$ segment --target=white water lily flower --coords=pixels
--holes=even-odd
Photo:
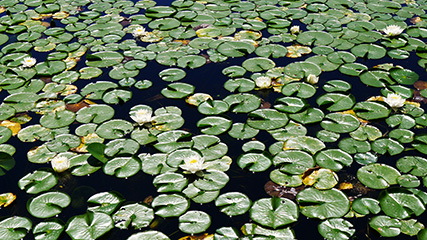
[[[271,85],[271,78],[266,76],[263,76],[256,78],[255,82],[257,87],[262,89],[265,88],[269,88]]]
[[[382,30],[387,36],[396,36],[401,34],[404,30],[405,29],[397,25],[390,25],[388,26]]]
[[[188,173],[192,173],[193,174],[199,171],[201,171],[207,168],[208,165],[204,163],[204,159],[198,155],[191,155],[193,156],[184,159],[184,164],[183,164],[179,166],[180,167]]]
[[[135,111],[133,115],[130,116],[132,119],[133,120],[140,125],[142,125],[145,123],[151,122],[152,116],[151,118],[152,112],[152,111],[148,109],[140,109],[136,111]]]
[[[24,68],[25,67],[31,67],[35,65],[37,61],[36,60],[35,58],[29,57],[25,57],[21,62]]]
[[[70,166],[70,162],[68,158],[64,156],[55,156],[51,161],[52,168],[57,172],[63,172],[67,170]]]
[[[147,32],[146,31],[144,27],[139,27],[135,28],[132,32],[132,35],[135,37],[140,37],[145,36]]]
[[[300,31],[300,27],[297,25],[295,25],[291,27],[290,30],[291,34],[298,34]]]
[[[307,82],[311,84],[315,84],[318,83],[319,77],[313,74],[309,74],[306,80]]]
[[[403,106],[405,101],[405,99],[404,99],[398,94],[393,93],[389,93],[385,99],[384,97],[384,102],[386,102],[390,107],[395,108],[399,108]]]

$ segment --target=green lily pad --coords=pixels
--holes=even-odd
[[[58,239],[62,232],[63,232],[64,228],[62,221],[61,221],[54,219],[55,220],[50,220],[38,223],[33,229],[34,239],[39,240],[45,239],[46,240],[51,240]]]
[[[180,216],[178,220],[179,220],[179,229],[184,232],[187,233],[191,234],[200,233],[206,231],[209,227],[211,223],[211,219],[209,215],[204,212],[200,211],[188,211],[188,212]]]
[[[372,120],[384,118],[388,117],[391,111],[392,110],[383,105],[379,103],[373,102],[368,102],[364,101],[366,102],[358,102],[353,108],[357,116],[363,119],[368,120]]]
[[[398,142],[390,138],[382,138],[375,140],[371,145],[373,150],[378,153],[383,154],[387,153],[391,155],[391,156],[396,155],[400,153],[404,150],[404,147]]]
[[[356,230],[354,228],[353,230],[353,225],[348,221],[345,220],[341,218],[338,218],[334,219],[328,219],[320,223],[318,226],[319,233],[326,239],[350,239],[350,237],[354,234]]]
[[[400,231],[401,224],[399,220],[386,216],[380,215],[372,218],[369,222],[370,227],[374,229],[379,232],[381,236],[388,237],[394,237],[400,234],[401,230]]]
[[[259,132],[259,130],[257,129],[255,129],[246,124],[240,123],[233,123],[232,127],[231,128],[228,132],[229,135],[234,138],[239,139],[247,139],[255,137]]]
[[[373,163],[362,167],[358,169],[357,174],[358,179],[366,186],[375,189],[387,189],[390,185],[397,184],[397,179],[400,175],[399,171],[392,167],[384,164]]]
[[[0,176],[2,176],[6,174],[5,170],[6,171],[10,171],[15,165],[15,159],[9,154],[4,152],[0,152]]]
[[[271,165],[271,161],[269,157],[263,154],[255,153],[245,153],[238,158],[237,162],[240,168],[250,170],[248,171],[257,172],[261,172],[267,170]]]
[[[338,218],[344,216],[350,208],[350,203],[346,195],[342,192],[336,189],[322,190],[318,190],[314,188],[308,188],[301,191],[297,196],[297,200],[300,205],[300,210],[302,214],[308,217],[315,218],[323,219],[332,218]]]
[[[408,173],[415,176],[419,176],[422,177],[427,175],[427,159],[424,158],[419,156],[405,156],[401,158],[396,162],[396,166],[401,172],[406,173]]]
[[[327,93],[327,94],[320,96],[316,101],[318,105],[325,108],[330,111],[341,111],[351,109],[355,103],[355,99],[353,95],[346,95],[339,93]]]
[[[249,210],[250,207],[252,202],[251,201],[247,196],[241,193],[237,192],[229,192],[219,196],[215,201],[215,205],[220,208],[221,212],[222,212],[229,216],[234,216],[241,215],[245,213]]]
[[[66,231],[69,236],[74,240],[81,239],[87,239],[93,240],[98,238],[106,233],[111,230],[114,226],[113,221],[109,215],[101,212],[90,212],[90,211],[84,214],[75,216],[71,218],[67,223]]]
[[[371,198],[364,197],[362,198],[358,198],[353,201],[352,205],[352,209],[358,213],[361,214],[366,215],[370,213],[374,214],[378,214],[381,210],[380,203],[378,200]]]
[[[87,200],[88,204],[88,210],[97,213],[101,213],[110,214],[114,212],[124,200],[124,199],[119,193],[115,192],[101,192],[94,195],[93,195]]]
[[[161,232],[160,232],[153,230],[149,230],[147,231],[136,233],[131,235],[127,240],[133,240],[146,239],[165,240],[170,240],[170,238],[166,235]]]
[[[132,124],[124,120],[117,119],[113,119],[103,123],[96,128],[96,133],[101,137],[107,139],[115,139],[123,137],[127,134],[131,132],[133,128]]]
[[[21,190],[25,190],[27,193],[32,194],[37,194],[48,190],[57,184],[57,179],[53,173],[49,171],[41,170],[36,170],[35,172],[29,173],[23,177],[18,181],[18,185]]]
[[[292,150],[285,150],[287,151],[282,151],[280,152],[272,159],[275,166],[279,166],[280,167],[280,171],[287,173],[296,175],[297,174],[301,174],[305,172],[308,168],[314,167],[315,163],[311,155],[307,153],[302,151]]]
[[[246,60],[242,63],[242,67],[244,67],[247,71],[256,72],[265,71],[271,69],[275,67],[275,62],[267,58],[259,57],[254,57],[256,58],[251,58]]]
[[[183,79],[186,75],[185,71],[184,71],[181,69],[174,68],[170,68],[164,70],[159,73],[159,77],[163,80],[169,82],[177,81]]]
[[[44,127],[53,129],[54,128],[61,128],[67,126],[73,122],[74,122],[75,117],[75,113],[72,112],[68,110],[65,110],[61,111],[56,111],[43,115],[40,120],[40,124]]]
[[[293,222],[297,221],[299,214],[297,205],[292,201],[288,199],[284,198],[266,198],[255,201],[250,210],[250,216],[252,220],[263,226],[268,227],[275,229],[279,227],[284,226]]]
[[[232,123],[232,121],[228,119],[222,117],[214,116],[210,116],[202,119],[197,122],[197,127],[201,128],[201,132],[205,134],[216,135],[223,133],[229,129]]]
[[[318,31],[306,31],[298,35],[297,40],[301,44],[310,46],[311,45],[328,45],[332,43],[334,39],[332,35],[326,32]]]
[[[235,79],[230,79],[224,84],[224,88],[231,92],[235,92],[236,90],[239,92],[248,92],[254,89],[255,87],[255,83],[252,81],[246,78],[239,78]]]
[[[346,166],[350,166],[352,164],[353,160],[351,155],[341,150],[337,149],[328,149],[326,150],[320,151],[315,157],[316,163],[321,167],[330,169],[334,171],[338,171],[342,169],[342,168]]]
[[[187,186],[188,182],[188,180],[182,175],[183,174],[166,172],[162,174],[155,177],[153,181],[153,185],[157,188],[157,191],[162,193],[165,192],[180,192]]]
[[[60,192],[48,192],[40,195],[29,200],[27,204],[27,208],[29,213],[33,216],[39,218],[47,218],[52,217],[62,212],[62,209],[68,206],[71,202],[71,198],[67,194]]]
[[[138,173],[141,167],[141,163],[139,159],[135,157],[116,157],[106,163],[105,164],[103,168],[104,173],[108,175],[113,175],[117,177],[118,178],[127,178],[132,176]]]
[[[0,224],[0,236],[1,236],[7,239],[13,240],[17,240],[21,239],[25,237],[32,227],[32,223],[28,218],[17,216],[12,216],[1,221]]]
[[[286,114],[277,111],[273,109],[258,109],[248,114],[249,120],[248,118],[247,124],[252,127],[256,129],[265,130],[269,130],[276,129],[282,127],[286,125],[288,121]]]
[[[235,94],[229,95],[225,98],[222,100],[225,102],[229,105],[232,112],[239,113],[247,113],[253,111],[259,107],[261,103],[261,102],[260,98],[255,96],[255,95],[243,93],[244,94]]]
[[[164,218],[169,217],[176,217],[180,216],[188,209],[190,204],[189,200],[182,196],[177,194],[163,194],[154,198],[153,203],[152,201],[152,206],[155,210],[155,214],[159,216]]]
[[[202,190],[209,191],[213,191],[222,189],[227,183],[228,183],[229,179],[228,175],[221,171],[213,170],[209,170],[202,176],[204,177],[195,181],[194,182],[194,186]]]
[[[394,189],[389,189],[382,191],[379,197],[379,201],[382,209],[385,214],[391,217],[395,218],[404,219],[410,217],[413,213],[417,216],[421,215],[425,210],[425,204],[420,200],[418,196],[415,195],[411,192],[403,188],[392,188]]]
[[[321,141],[319,139],[307,136],[300,136],[302,137],[297,137],[288,139],[284,144],[283,149],[286,150],[291,149],[295,149],[304,150],[309,152],[312,154],[314,154],[319,151],[325,148],[325,144]]]
[[[126,229],[130,226],[132,226],[136,229],[140,229],[146,227],[151,223],[154,218],[154,212],[151,208],[139,203],[135,203],[133,204],[128,204],[123,206],[118,210],[114,213],[112,217],[116,227],[122,229]]]
[[[167,88],[162,89],[161,94],[162,92],[162,95],[168,98],[176,99],[183,98],[189,95],[194,93],[194,91],[195,87],[189,84],[183,83],[172,83],[167,86]]]
[[[327,115],[326,114],[325,118],[320,124],[324,129],[332,132],[341,133],[346,133],[351,132],[355,130],[359,127],[360,123],[358,119],[352,115],[350,114],[335,113],[331,113]]]

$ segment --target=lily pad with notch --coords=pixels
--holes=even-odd
[[[93,195],[87,200],[88,206],[88,210],[95,213],[99,213],[110,214],[114,212],[125,200],[119,193],[111,191],[112,192],[103,192],[97,193]]]
[[[80,215],[75,216],[69,219],[66,225],[66,231],[69,236],[74,240],[81,239],[96,239],[100,237],[112,229],[114,225],[113,221],[109,215],[102,212],[94,212],[88,211],[87,213]]]
[[[122,229],[126,229],[130,226],[132,226],[136,229],[140,229],[146,227],[151,223],[154,218],[154,213],[153,209],[143,204],[134,203],[132,204],[128,204],[123,206],[112,215],[113,220],[115,224],[115,227]]]
[[[35,217],[40,218],[48,218],[52,217],[61,213],[63,208],[67,207],[71,202],[71,198],[67,194],[60,192],[53,191],[55,192],[48,192],[32,198],[27,202],[27,209],[30,214]]]
[[[304,215],[311,218],[327,219],[328,218],[338,218],[344,216],[348,211],[350,207],[350,202],[345,194],[339,190],[334,188],[327,190],[318,190],[315,188],[308,188],[301,191],[297,196],[297,201],[300,206],[300,212]]]
[[[357,177],[359,181],[368,187],[375,189],[386,189],[392,185],[397,184],[397,178],[401,175],[398,170],[390,166],[384,164],[375,163],[369,164],[358,169],[357,173]]]
[[[288,199],[284,198],[279,198],[275,197],[273,198],[266,198],[260,199],[254,202],[250,210],[250,215],[251,219],[262,226],[269,227],[275,229],[287,225],[291,223],[296,222],[299,216],[298,206],[292,201]]]

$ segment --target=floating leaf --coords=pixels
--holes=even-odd
[[[23,177],[18,181],[18,185],[21,190],[25,190],[28,193],[33,194],[37,194],[41,192],[49,190],[51,188],[57,184],[57,180],[55,176],[52,172],[41,170],[37,170],[32,173],[29,173]]]
[[[179,220],[179,229],[182,231],[186,233],[192,234],[199,233],[203,232],[207,230],[211,223],[211,220],[209,215],[201,211],[188,211],[188,212],[180,216],[178,220]]]
[[[127,229],[131,225],[136,229],[140,229],[149,225],[154,218],[154,210],[142,204],[135,203],[133,204],[128,204],[123,206],[113,214],[112,218],[115,223],[115,226],[121,229]]]
[[[14,216],[5,219],[0,222],[0,236],[1,236],[6,239],[14,240],[18,240],[24,238],[28,232],[32,227],[32,222],[27,218],[22,217],[18,216]]]
[[[124,200],[124,199],[119,193],[115,192],[101,192],[91,196],[87,201],[89,206],[88,205],[88,210],[97,213],[99,212],[102,213],[110,214],[114,212]]]
[[[250,215],[251,219],[263,226],[270,227],[275,229],[279,227],[284,226],[293,222],[297,221],[299,214],[297,206],[294,202],[288,199],[284,198],[278,198],[266,198],[255,201],[253,205],[250,210]]]
[[[380,236],[389,237],[394,237],[400,234],[401,230],[400,231],[401,224],[398,219],[391,218],[387,216],[380,215],[372,218],[369,222],[370,227],[371,227],[377,231],[382,235]]]
[[[52,220],[50,220],[42,222],[41,222],[34,227],[33,231],[34,237],[36,240],[40,240],[44,239],[47,240],[51,240],[58,239],[62,232],[63,232],[64,228],[62,221],[60,221],[56,219]]]
[[[188,209],[190,204],[188,200],[185,198],[179,195],[175,194],[165,195],[167,194],[163,194],[158,196],[153,200],[152,205],[155,209],[155,214],[162,217],[166,218],[167,217],[176,217],[180,216]]]
[[[71,198],[67,194],[60,192],[47,192],[31,199],[28,201],[27,206],[28,212],[35,217],[42,218],[47,218],[52,217],[62,212],[62,208],[67,207],[71,202]]]
[[[234,216],[241,215],[247,212],[249,209],[251,205],[251,200],[245,195],[241,193],[237,192],[229,192],[219,196],[215,201],[215,205],[220,208],[221,212],[222,212],[229,216]]]
[[[382,191],[379,197],[379,201],[382,209],[385,214],[391,217],[395,218],[404,219],[410,217],[413,213],[417,216],[421,215],[425,210],[425,204],[415,195],[411,192],[403,188],[392,188],[394,189],[389,189]]]
[[[320,223],[318,227],[319,232],[324,238],[329,239],[350,239],[350,238],[355,232],[356,231],[351,223],[341,218],[337,218],[335,219],[328,219]]]
[[[84,214],[75,216],[70,219],[67,223],[66,231],[69,236],[74,240],[81,239],[87,239],[93,240],[98,238],[106,233],[111,230],[114,226],[113,221],[109,215],[101,212],[90,212],[90,211]]]
[[[346,195],[339,190],[335,189],[325,190],[318,190],[314,188],[307,188],[300,192],[297,196],[297,200],[300,205],[300,210],[302,214],[308,217],[324,219],[329,218],[336,218],[344,216],[350,208],[350,203]]]
[[[390,186],[390,185],[397,184],[397,179],[400,175],[399,171],[387,165],[383,164],[374,163],[362,167],[358,169],[357,174],[358,179],[364,184],[370,188],[379,189],[384,189]]]

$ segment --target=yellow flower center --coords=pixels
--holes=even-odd
[[[189,163],[192,164],[197,163],[199,161],[196,159],[192,159],[192,161],[191,159]]]

